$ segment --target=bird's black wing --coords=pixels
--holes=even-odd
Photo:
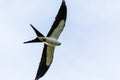
[[[63,0],[60,8],[58,13],[52,26],[47,36],[47,37],[51,37],[57,39],[58,39],[58,38],[63,30],[65,25],[67,14],[67,9],[65,1]]]
[[[45,44],[44,45],[43,54],[42,55],[41,62],[40,62],[38,70],[36,76],[35,80],[37,80],[43,76],[45,74],[49,68],[52,62],[54,53],[54,48],[56,47],[49,46]]]

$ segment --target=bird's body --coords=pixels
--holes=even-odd
[[[25,43],[30,43],[39,42],[43,42],[44,44],[43,52],[42,55],[41,60],[39,64],[38,70],[36,75],[35,80],[38,80],[40,78],[46,73],[50,66],[53,60],[54,53],[55,47],[60,45],[61,44],[58,40],[59,37],[64,28],[66,20],[67,14],[67,8],[64,0],[62,0],[62,3],[58,13],[52,26],[46,37],[41,33],[33,26],[31,24],[31,26],[35,32],[37,36],[36,38],[30,41],[24,42]]]
[[[57,39],[49,37],[38,37],[39,40],[42,41],[47,45],[55,47],[55,46],[59,46],[61,44]]]

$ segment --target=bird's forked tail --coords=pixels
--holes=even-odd
[[[35,32],[37,36],[35,39],[29,41],[23,42],[26,43],[30,43],[39,42],[43,42],[39,40],[38,37],[44,37],[44,35],[37,30],[31,23],[30,25],[33,29]]]

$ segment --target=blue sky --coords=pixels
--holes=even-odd
[[[60,37],[58,41],[62,42],[62,45],[56,48],[53,62],[50,68],[44,77],[39,80],[120,80],[120,0],[65,0],[68,8],[68,14],[65,28]],[[30,40],[36,37],[35,33],[29,25],[29,24],[33,24],[39,31],[46,35],[51,27],[55,17],[61,4],[61,0],[24,0],[0,0],[0,37],[1,35],[0,44],[0,80],[34,80],[40,60],[42,52],[43,44],[23,44],[24,41]]]

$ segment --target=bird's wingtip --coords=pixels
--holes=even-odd
[[[65,0],[61,0],[63,1],[61,2],[65,4]]]

